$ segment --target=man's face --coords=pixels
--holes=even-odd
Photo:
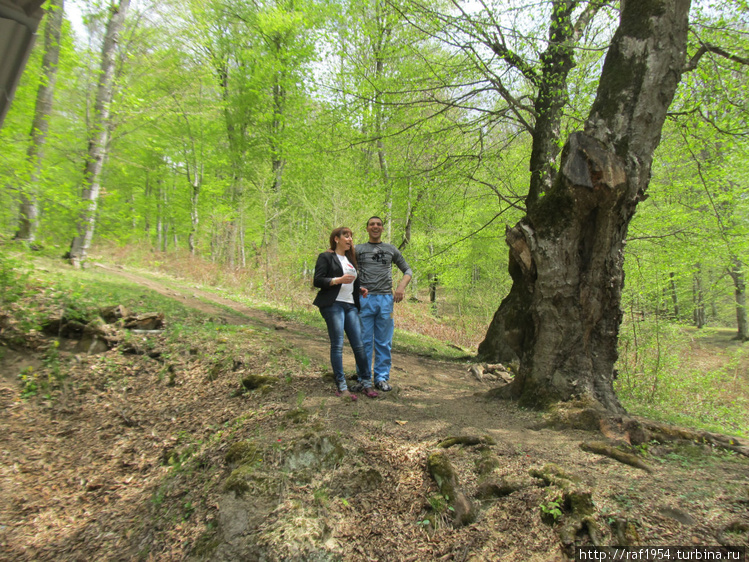
[[[383,224],[381,220],[377,218],[373,218],[368,221],[367,226],[367,231],[371,239],[376,240],[380,240],[383,229]]]

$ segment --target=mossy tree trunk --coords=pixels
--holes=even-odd
[[[559,169],[549,190],[539,196],[529,192],[526,216],[505,235],[510,249],[509,270],[514,283],[510,293],[500,306],[478,351],[485,359],[502,360],[502,354],[515,353],[520,360],[520,371],[506,391],[507,395],[533,407],[587,395],[611,411],[623,411],[612,389],[619,327],[622,317],[620,305],[624,277],[623,254],[628,227],[639,201],[643,199],[649,181],[653,154],[685,63],[689,0],[626,0],[622,5],[620,24],[614,36],[603,67],[596,98],[583,131],[571,134],[563,149]]]

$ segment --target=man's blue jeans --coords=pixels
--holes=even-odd
[[[330,341],[330,359],[338,389],[342,391],[348,389],[344,373],[342,356],[344,337],[345,332],[355,356],[358,373],[365,374],[360,379],[366,386],[371,386],[371,382],[367,385],[365,381],[371,381],[371,371],[366,357],[361,335],[361,326],[357,309],[354,304],[336,301],[333,305],[321,308],[320,312],[326,322]]]
[[[389,380],[391,365],[391,352],[394,329],[393,310],[393,294],[370,294],[360,300],[361,308],[359,316],[361,320],[362,330],[362,338],[368,366],[372,366],[372,355],[374,350],[374,361],[373,374],[375,383]]]

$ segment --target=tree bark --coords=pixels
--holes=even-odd
[[[542,407],[556,401],[587,397],[613,412],[624,412],[612,389],[621,316],[620,303],[624,278],[623,254],[628,227],[639,201],[644,199],[650,176],[653,153],[660,140],[661,130],[685,63],[689,0],[627,0],[622,6],[620,22],[604,62],[597,95],[583,131],[571,134],[561,154],[560,168],[551,188],[536,201],[529,201],[527,216],[506,233],[513,287],[499,309],[478,352],[486,359],[499,360],[497,351],[502,348],[488,338],[502,339],[520,359],[519,373],[504,392],[504,396],[519,399],[523,404]]]
[[[119,5],[110,7],[111,13],[108,21],[102,48],[102,58],[97,90],[93,124],[90,136],[83,182],[82,202],[83,208],[79,216],[77,226],[77,235],[73,238],[69,254],[71,263],[76,268],[81,267],[85,260],[94,234],[99,193],[101,188],[101,174],[107,154],[111,126],[110,117],[110,108],[114,90],[114,80],[117,44],[131,0],[120,0]]]
[[[749,327],[747,322],[746,301],[746,283],[743,269],[744,265],[741,260],[734,256],[732,266],[729,270],[729,274],[734,282],[737,323],[737,334],[736,338],[741,341],[745,341],[749,340]]]
[[[196,240],[199,223],[199,203],[202,180],[202,162],[199,167],[196,161],[193,167],[193,173],[191,178],[189,160],[186,159],[187,165],[187,179],[191,187],[190,206],[191,228],[188,237],[188,243],[189,251],[193,256],[196,252]]]
[[[530,211],[551,187],[557,172],[555,163],[559,153],[562,112],[568,100],[567,83],[569,73],[574,67],[574,46],[585,28],[601,7],[601,2],[590,2],[574,24],[572,20],[573,3],[562,0],[556,0],[552,5],[548,47],[541,56],[542,66],[540,73],[536,74],[517,61],[517,57],[502,44],[496,43],[489,46],[509,64],[517,68],[539,87],[534,106],[534,112],[537,118],[532,131],[533,141],[529,164],[530,182],[526,205]],[[513,284],[510,293],[502,302],[491,322],[484,340],[478,348],[478,354],[488,360],[508,364],[519,362],[519,350],[525,347],[525,335],[531,328],[526,317],[529,305],[528,294],[524,287],[521,271],[510,256],[508,267]],[[507,241],[513,251],[509,237]]]
[[[671,298],[673,303],[674,311],[674,319],[678,320],[680,316],[680,311],[677,291],[675,281],[675,274],[672,272],[670,272],[669,277],[670,288]]]
[[[282,136],[284,131],[284,123],[286,103],[286,93],[284,85],[284,72],[278,72],[275,77],[276,81],[273,86],[273,120],[271,124],[271,166],[273,177],[273,181],[271,189],[272,202],[271,207],[271,215],[269,221],[268,252],[274,261],[278,259],[278,242],[280,226],[279,217],[282,210],[281,203],[284,171],[286,163],[284,155]],[[281,61],[283,45],[281,39],[277,38],[274,45],[277,58]]]
[[[38,195],[41,172],[41,163],[52,111],[54,94],[56,84],[60,47],[61,32],[64,12],[64,0],[50,0],[48,11],[48,19],[45,30],[45,43],[42,64],[42,77],[37,93],[35,113],[30,134],[30,143],[27,153],[30,169],[30,175],[27,187],[21,191],[21,203],[19,211],[19,227],[15,239],[31,244],[35,242],[37,234],[39,213],[38,204]]]
[[[574,66],[573,49],[574,44],[572,40],[575,30],[572,19],[572,12],[576,3],[565,0],[556,0],[552,5],[548,47],[541,57],[543,79],[539,83],[539,89],[534,105],[536,117],[529,168],[531,176],[527,204],[532,205],[550,188],[556,173],[555,163],[560,151],[560,132],[563,109],[568,101],[567,81],[569,73]]]
[[[695,326],[700,329],[706,324],[705,314],[704,297],[702,287],[702,275],[701,264],[696,264],[696,270],[693,275],[693,321]]]

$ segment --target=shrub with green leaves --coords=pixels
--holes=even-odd
[[[10,256],[5,252],[0,249],[0,303],[7,305],[18,301],[26,294],[29,272],[23,267],[23,263],[18,258]]]

